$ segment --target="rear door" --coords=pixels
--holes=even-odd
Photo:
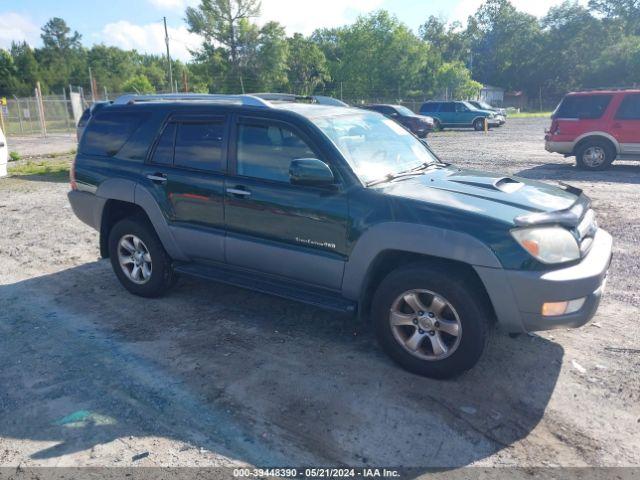
[[[289,167],[292,160],[302,158],[319,158],[331,166],[330,161],[322,157],[310,137],[291,124],[264,118],[239,117],[232,134],[230,174],[226,182],[225,215],[227,235],[225,247],[227,262],[233,265],[332,289],[340,289],[346,252],[348,207],[346,194],[341,187],[331,188],[291,185],[289,178]]]
[[[442,124],[447,125],[455,125],[456,123],[455,102],[442,102],[439,110],[437,114]]]
[[[227,161],[226,151],[228,123],[225,115],[174,115],[165,125],[145,168],[143,179],[161,207],[170,225],[171,230],[182,251],[193,260],[203,259],[224,262],[224,183]]]
[[[618,141],[620,145],[620,154],[640,154],[640,93],[629,93],[624,96],[617,110],[612,125],[612,133]]]

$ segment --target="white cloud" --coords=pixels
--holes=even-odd
[[[6,48],[10,47],[12,41],[26,41],[33,46],[39,41],[40,28],[27,16],[12,12],[0,12],[0,48]]]
[[[98,38],[106,44],[117,46],[127,50],[134,49],[142,53],[166,54],[164,27],[161,22],[142,25],[137,25],[125,20],[117,22],[106,24]],[[167,28],[170,40],[171,57],[185,61],[192,57],[188,49],[195,50],[201,45],[202,41],[198,35],[188,32],[186,26],[181,26],[177,28]]]
[[[544,17],[550,8],[561,4],[564,0],[511,0],[511,3],[515,6],[517,10],[531,14],[537,17]],[[457,20],[465,24],[469,15],[473,15],[476,11],[484,2],[484,0],[460,0],[453,12],[451,20]],[[580,0],[577,2],[586,6],[587,0]]]
[[[277,21],[285,26],[289,35],[298,32],[308,35],[318,28],[339,26],[347,23],[359,14],[366,13],[381,7],[383,0],[323,0],[321,4],[317,4],[302,0],[262,0],[261,16],[256,22],[263,24],[268,21]],[[199,0],[146,0],[152,5],[161,9],[169,9],[182,14],[187,6],[197,6]],[[310,8],[305,8],[304,2]]]

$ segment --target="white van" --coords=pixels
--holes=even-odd
[[[6,139],[1,128],[0,131],[0,177],[7,176],[8,149]]]

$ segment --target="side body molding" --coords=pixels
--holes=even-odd
[[[358,300],[362,294],[364,283],[370,267],[377,256],[384,251],[395,250],[439,257],[463,262],[473,266],[482,266],[492,268],[503,268],[489,247],[473,237],[467,234],[435,227],[397,222],[385,222],[376,225],[364,232],[357,242],[346,264],[342,287],[343,296],[352,300]]]
[[[188,261],[188,257],[181,251],[170,229],[167,221],[156,201],[149,191],[137,183],[135,186],[133,203],[137,204],[145,211],[151,222],[159,238],[170,257],[175,260]]]

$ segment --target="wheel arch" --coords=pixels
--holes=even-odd
[[[590,132],[580,135],[576,140],[572,153],[572,155],[576,155],[580,147],[589,141],[601,141],[605,142],[611,146],[616,154],[617,156],[620,152],[620,146],[618,141],[611,135],[605,132],[595,131],[597,132]]]
[[[392,269],[409,261],[413,260],[473,271],[473,266],[478,265],[493,268],[503,268],[496,256],[485,244],[468,234],[431,226],[410,224],[398,222],[386,222],[372,227],[363,233],[353,249],[345,266],[342,288],[343,296],[359,302],[361,312],[366,312],[375,284]],[[477,277],[474,271],[470,274]]]

